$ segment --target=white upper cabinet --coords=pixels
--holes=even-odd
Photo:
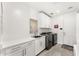
[[[49,17],[44,14],[40,13],[39,16],[40,23],[38,24],[40,24],[40,28],[51,28],[50,19]]]

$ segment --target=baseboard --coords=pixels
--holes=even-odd
[[[37,56],[43,52],[45,50],[47,49],[45,49],[41,51],[41,52],[36,55]]]
[[[73,51],[73,46],[68,45],[64,44],[63,43],[61,47],[68,50]]]

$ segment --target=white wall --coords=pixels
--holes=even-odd
[[[24,4],[22,3],[3,3],[3,7],[4,9],[3,9],[4,14],[3,14],[3,23],[4,25],[3,24],[4,40],[6,43],[7,41],[19,40],[19,39],[24,39],[26,37],[26,34],[29,34],[28,30],[29,31],[29,26],[28,25],[29,24],[29,21],[28,21],[29,9],[28,8],[27,5]],[[28,22],[26,23],[26,22]],[[27,31],[27,32],[26,32]],[[27,35],[28,36],[28,35]]]
[[[77,43],[79,46],[79,13],[77,13],[76,16],[77,16],[76,25],[76,37]]]
[[[21,3],[19,2],[19,3],[11,3],[11,2],[10,3],[7,2],[7,3],[3,3],[3,12],[5,13],[3,14],[3,34],[4,34],[4,38],[3,38],[3,41],[5,44],[6,42],[15,41],[16,42],[16,41],[26,40],[26,38],[30,37],[31,35],[30,35],[30,19],[33,16],[36,19],[35,15],[33,13],[35,13],[34,11],[31,15],[30,12],[31,10],[29,6],[27,3]],[[33,10],[33,9],[32,9]],[[33,15],[34,15],[34,16]]]
[[[58,43],[63,44],[63,40],[64,38],[63,34],[63,30],[58,29],[60,28],[63,28],[64,26],[63,27],[64,23],[63,25],[64,20],[68,20],[71,19],[69,20],[73,19],[76,20],[76,13],[74,12],[69,12],[71,13],[67,13],[56,17],[52,18],[52,23],[51,21],[52,27],[52,32],[59,34],[58,35]],[[75,30],[76,32],[76,28],[74,28],[74,33],[73,31],[74,38],[73,36],[74,40],[75,38],[74,43],[76,42],[76,35],[75,37],[76,33]],[[54,24],[58,24],[59,26],[59,28],[57,29],[54,29]],[[74,25],[75,27],[75,22],[73,23]],[[68,16],[68,17],[67,18],[67,16]],[[72,29],[73,29],[73,28],[72,27]],[[73,41],[73,40],[72,39],[72,41]]]
[[[51,23],[52,25],[52,31],[53,33],[57,33],[58,37],[58,41],[57,39],[58,43],[62,44],[63,42],[62,38],[63,40],[63,32],[62,34],[63,31],[59,29],[60,28],[63,28],[63,16],[61,15],[62,16],[58,16],[54,18],[53,18],[51,22],[53,23]],[[54,25],[56,25],[57,23],[59,27],[59,28],[58,28],[56,29],[55,30]]]
[[[39,13],[36,9],[31,6],[30,5],[30,10],[29,14],[31,14],[29,16],[31,17],[28,17],[34,20],[37,20],[38,25],[37,23],[38,29],[38,33],[35,34],[39,34],[39,25],[40,27],[39,20],[39,15],[38,17]],[[32,33],[30,36],[36,35]],[[29,26],[30,26],[30,25],[29,24]]]
[[[0,4],[0,38],[1,36],[1,2]]]
[[[79,10],[76,14],[77,19],[76,20],[76,40],[77,44],[75,45],[74,46],[74,52],[75,54],[73,55],[79,56]]]
[[[37,10],[30,6],[30,13],[29,11],[30,15],[30,19],[31,18],[35,20],[38,20],[38,14]]]
[[[0,18],[0,42],[1,40],[1,16]]]

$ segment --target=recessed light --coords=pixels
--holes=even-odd
[[[68,9],[72,9],[74,7],[68,7]]]

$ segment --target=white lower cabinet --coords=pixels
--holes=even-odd
[[[14,53],[8,55],[10,56],[24,56],[24,50],[20,50],[22,51],[17,51]]]
[[[45,48],[45,36],[44,36],[42,37],[41,38],[41,44],[40,47],[41,45],[41,50],[44,50]]]
[[[31,41],[24,43],[20,44],[10,47],[3,49],[1,53],[2,56],[35,56],[35,41]]]
[[[35,55],[38,55],[41,51],[45,49],[45,37],[43,36],[44,37],[37,38],[35,41]]]
[[[40,52],[40,42],[38,41],[40,41],[38,37],[36,41],[35,39],[35,55],[39,54]]]
[[[43,50],[45,49],[45,37],[43,36],[44,37],[34,38],[36,39],[25,43],[23,43],[9,47],[2,49],[2,51],[0,52],[2,56],[34,56],[38,54]]]
[[[6,56],[24,56],[25,54],[25,49],[21,47],[23,46],[18,45],[16,46],[14,46],[4,49],[5,52],[3,54]]]

